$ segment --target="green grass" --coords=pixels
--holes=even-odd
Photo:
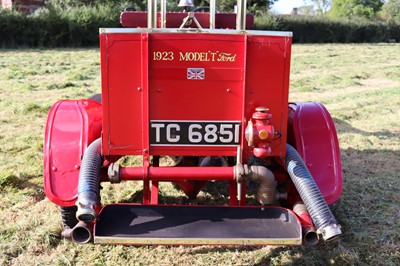
[[[86,98],[100,91],[99,51],[95,49],[35,50],[0,50],[0,224],[0,265],[220,265],[400,265],[400,163],[400,52],[400,45],[394,44],[359,45],[293,45],[290,101],[321,101],[331,113],[335,121],[340,142],[344,176],[344,190],[340,202],[333,207],[333,211],[343,228],[344,235],[340,240],[327,243],[322,242],[312,247],[253,247],[245,246],[223,247],[202,246],[196,247],[161,247],[145,246],[139,247],[78,245],[60,238],[61,225],[58,209],[44,196],[42,176],[42,156],[44,128],[48,109],[56,100],[64,98]],[[140,186],[133,183],[126,186],[105,184],[102,199],[104,203],[116,201],[140,201]],[[171,184],[164,184],[161,188],[161,202],[171,201],[171,194],[177,197],[176,202],[185,201],[183,194],[173,190]],[[215,200],[209,192],[201,192],[198,202],[206,202]],[[222,195],[218,200],[226,200]]]

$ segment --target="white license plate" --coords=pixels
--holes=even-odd
[[[150,123],[150,145],[153,146],[235,146],[239,145],[240,135],[240,121],[168,121],[152,120]]]

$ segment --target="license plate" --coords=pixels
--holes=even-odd
[[[153,146],[235,146],[239,145],[240,133],[240,121],[168,121],[152,120],[150,123],[150,145]]]

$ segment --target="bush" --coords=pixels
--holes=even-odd
[[[255,16],[254,23],[254,28],[257,30],[279,30],[282,23],[282,18],[281,16],[277,16],[269,12],[260,12]]]
[[[18,41],[24,38],[24,42],[28,40],[30,36],[22,37],[26,35],[30,35],[27,29],[28,25],[28,21],[26,16],[17,12],[13,12],[0,9],[0,38],[1,46],[12,46],[17,45]]]
[[[33,15],[26,15],[13,11],[7,11],[0,8],[0,47],[70,47],[91,46],[98,45],[98,33],[100,27],[120,27],[119,20],[119,16],[122,8],[118,6],[114,7],[109,5],[103,6],[91,6],[71,7],[64,10],[61,6],[51,6],[37,10]]]
[[[71,47],[98,46],[98,29],[102,27],[120,27],[119,20],[120,11],[128,4],[124,3],[119,5],[104,4],[91,6],[73,6],[65,7],[61,5],[54,4],[38,10],[33,15],[26,15],[13,11],[7,11],[0,8],[0,47]],[[277,16],[267,12],[257,12],[255,19],[255,29],[262,30],[277,30],[292,31],[294,35],[293,40],[298,43],[340,43],[383,42],[390,40],[400,41],[400,24],[393,22],[372,22],[364,20],[335,20],[317,16]]]
[[[400,24],[375,21],[368,21],[359,19],[355,20],[336,20],[318,16],[298,16],[286,15],[274,17],[274,15],[268,14],[255,19],[256,29],[293,31],[293,41],[299,43],[359,43],[386,42],[394,39],[400,42]]]

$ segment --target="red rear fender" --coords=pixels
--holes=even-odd
[[[325,107],[319,102],[309,102],[305,103],[294,103],[289,105],[288,142],[290,144],[295,147],[304,161],[324,197],[328,204],[333,204],[339,199],[342,192],[342,170],[339,146],[335,126],[329,113]]]
[[[80,165],[82,157],[87,146],[93,141],[101,136],[102,122],[102,111],[101,104],[95,101],[89,100],[62,100],[55,103],[49,111],[46,127],[44,145],[44,187],[47,197],[54,203],[60,206],[73,206],[77,198],[77,191]]]

